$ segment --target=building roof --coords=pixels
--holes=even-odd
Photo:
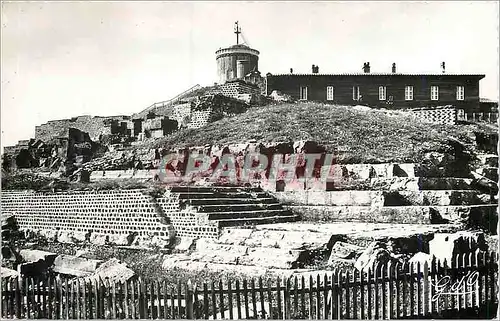
[[[294,74],[296,73],[290,74],[291,73],[283,74],[270,74],[269,72],[268,76],[457,76],[478,77],[481,79],[485,77],[485,74],[461,74],[439,73],[421,73],[417,74],[411,73],[349,73],[327,74],[314,73],[302,74]]]

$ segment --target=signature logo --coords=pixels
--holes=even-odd
[[[431,285],[435,287],[436,293],[432,296],[431,300],[434,302],[439,300],[442,295],[464,295],[474,293],[475,290],[465,291],[466,286],[470,289],[475,287],[478,281],[479,277],[478,271],[469,271],[467,274],[454,281],[451,278],[451,276],[445,276],[441,278],[437,281],[431,281]]]

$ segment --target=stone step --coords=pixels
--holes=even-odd
[[[342,206],[401,206],[416,205],[420,206],[437,205],[441,206],[452,205],[475,205],[491,203],[490,198],[479,197],[480,192],[473,190],[426,190],[424,191],[331,191],[327,192],[315,191],[298,191],[278,192],[272,193],[281,203],[293,205],[319,205]]]
[[[216,243],[234,245],[243,245],[251,247],[265,247],[287,249],[292,249],[325,250],[332,247],[332,239],[334,232],[323,233],[309,230],[299,231],[289,231],[266,229],[232,228],[223,228],[221,234]]]
[[[268,248],[252,247],[237,245],[231,245],[202,241],[197,241],[196,250],[190,256],[190,260],[204,262],[251,266],[257,266],[271,268],[280,268],[289,269],[302,267],[308,260],[309,256],[307,252],[303,250],[297,250],[273,248]]]
[[[213,192],[226,193],[245,192],[261,192],[262,189],[255,187],[250,187],[228,186],[174,186],[170,187],[170,192],[181,193],[190,193]]]
[[[188,204],[195,206],[202,205],[206,206],[207,205],[218,205],[241,204],[277,204],[279,203],[275,198],[269,197],[264,198],[212,198],[190,199],[187,200]]]
[[[249,198],[254,198],[258,199],[263,198],[267,198],[270,196],[264,192],[254,192],[250,193],[240,192],[229,192],[225,193],[215,192],[196,192],[188,193],[182,192],[184,193],[179,193],[179,199],[210,199],[219,198],[217,199],[226,198],[234,199]]]
[[[243,210],[237,211],[215,212],[210,212],[206,214],[209,220],[215,220],[220,221],[220,220],[236,218],[239,219],[243,219],[248,218],[248,219],[269,217],[278,216],[287,216],[291,214],[289,210],[285,209],[281,207],[277,209],[271,209],[267,210],[267,209],[254,210],[242,211]]]
[[[286,215],[288,216],[283,216],[261,217],[256,218],[232,219],[223,219],[217,220],[218,224],[220,228],[224,227],[245,226],[250,226],[262,224],[271,224],[282,223],[295,222],[301,219],[299,215]]]
[[[301,216],[303,221],[326,222],[346,221],[372,223],[395,223],[430,224],[461,223],[471,227],[490,229],[494,226],[496,231],[497,209],[497,204],[493,205],[453,206],[407,206],[385,207],[376,208],[367,206],[284,206],[294,213]]]
[[[422,190],[469,190],[474,189],[473,182],[473,178],[438,177],[393,177],[391,178],[373,178],[368,181],[359,180],[337,181],[329,182],[324,185],[313,188],[313,190],[341,191],[344,190],[411,190],[415,191]]]
[[[474,190],[473,181],[475,181],[471,178],[438,177],[415,177],[413,178],[403,178],[381,179],[376,178],[371,180],[370,185],[372,189],[395,190]]]
[[[198,211],[198,212],[209,213],[239,212],[257,211],[270,210],[283,210],[282,205],[278,203],[272,204],[267,204],[264,203],[260,204],[234,204],[212,205],[200,205],[196,206]]]

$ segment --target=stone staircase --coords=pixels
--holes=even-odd
[[[219,227],[241,226],[262,224],[292,222],[297,221],[300,217],[282,206],[277,199],[260,188],[248,187],[235,187],[215,186],[207,187],[185,186],[177,186],[171,188],[170,192],[178,195],[181,210],[186,208],[190,208],[194,210],[199,214],[204,215],[210,223],[214,223]]]

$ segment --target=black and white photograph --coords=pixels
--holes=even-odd
[[[499,1],[1,1],[1,250],[0,319],[200,319],[213,320],[316,319],[484,319],[499,319],[498,272]]]

